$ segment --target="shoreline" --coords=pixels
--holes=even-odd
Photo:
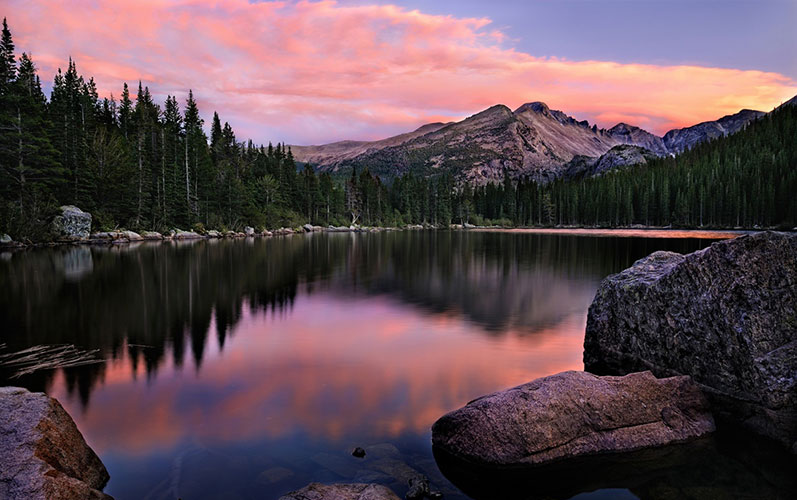
[[[645,227],[535,227],[531,226],[515,227],[483,226],[464,227],[460,224],[453,224],[448,227],[429,225],[410,225],[403,227],[332,227],[315,226],[299,228],[281,228],[248,233],[229,231],[222,233],[211,229],[202,234],[191,231],[178,231],[173,234],[163,234],[146,231],[139,233],[124,230],[96,233],[89,238],[56,240],[44,242],[25,242],[13,241],[0,243],[0,251],[84,245],[109,246],[145,242],[187,241],[233,239],[264,238],[279,236],[301,235],[320,232],[327,233],[369,233],[395,231],[455,231],[530,234],[599,237],[683,238],[716,239],[726,239],[766,231],[792,233],[796,230],[780,230],[773,228],[741,229],[678,228],[649,226]]]

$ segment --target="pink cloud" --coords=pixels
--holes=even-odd
[[[42,0],[9,0],[7,15],[19,49],[32,52],[46,82],[71,54],[84,76],[95,76],[101,91],[119,94],[123,80],[134,86],[139,77],[161,98],[169,93],[182,97],[192,87],[207,119],[214,109],[233,125],[239,137],[307,144],[342,139],[374,139],[402,132],[431,121],[458,119],[500,102],[515,107],[527,101],[544,100],[552,107],[608,127],[620,116],[660,134],[672,127],[689,125],[747,108],[768,110],[797,93],[797,82],[777,73],[684,65],[670,66],[541,58],[512,49],[505,34],[491,27],[489,19],[432,15],[391,5],[342,5],[332,1],[269,2],[180,0],[46,2]]]

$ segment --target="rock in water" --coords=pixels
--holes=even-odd
[[[428,477],[419,476],[409,479],[408,484],[409,488],[405,496],[405,500],[422,500],[430,495],[431,493]]]
[[[53,230],[58,237],[69,239],[84,239],[88,238],[90,234],[92,217],[91,214],[87,213],[72,205],[60,206],[61,214],[54,217],[52,224]]]
[[[584,362],[587,370],[596,373],[620,374],[648,369],[658,376],[688,374],[707,391],[716,417],[730,419],[758,433],[775,439],[791,448],[797,439],[797,234],[764,232],[712,244],[709,248],[685,256],[669,252],[658,252],[638,261],[630,268],[603,281],[590,308],[586,328]]]
[[[514,388],[481,397],[439,419],[432,427],[434,445],[451,456],[472,463],[498,467],[546,464],[561,459],[635,450],[690,440],[712,432],[714,424],[707,402],[697,386],[686,376],[658,379],[649,372],[634,373],[621,377],[608,376],[602,377],[585,372],[569,371],[538,379]]]
[[[109,477],[107,470],[95,453],[86,443],[74,422],[58,401],[42,393],[31,393],[25,389],[13,387],[1,387],[0,392],[0,498],[8,500],[56,499],[60,500],[97,499],[111,500],[111,497],[101,492]]]
[[[342,484],[326,485],[318,483],[312,483],[301,489],[284,495],[278,500],[400,500],[398,496],[385,486],[373,484]]]

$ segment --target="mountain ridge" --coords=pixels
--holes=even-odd
[[[658,136],[639,127],[622,122],[608,129],[599,128],[585,120],[580,121],[561,111],[552,109],[543,101],[533,101],[521,105],[513,111],[503,104],[497,104],[457,122],[426,124],[412,131],[377,141],[342,141],[316,146],[291,146],[295,159],[300,162],[312,164],[318,171],[340,173],[351,168],[368,168],[375,174],[388,179],[409,172],[423,176],[447,173],[462,181],[477,185],[501,181],[506,174],[515,179],[530,178],[543,183],[565,176],[574,169],[584,171],[570,163],[588,157],[588,163],[603,172],[603,168],[597,166],[604,155],[617,146],[625,145],[643,148],[647,153],[631,149],[622,150],[622,154],[613,154],[607,164],[613,167],[651,155],[661,156],[678,154],[702,142],[738,132],[752,121],[767,114],[760,111],[745,109],[719,119],[669,131],[663,136]],[[796,96],[782,105],[797,103]]]

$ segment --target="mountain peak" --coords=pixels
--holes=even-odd
[[[540,114],[549,114],[550,110],[546,103],[539,101],[534,102],[526,103],[517,108],[515,111],[516,114],[525,112],[530,111]]]
[[[633,131],[637,130],[641,130],[640,128],[632,125],[630,125],[624,122],[620,122],[608,130],[609,133],[614,134],[627,134]]]

